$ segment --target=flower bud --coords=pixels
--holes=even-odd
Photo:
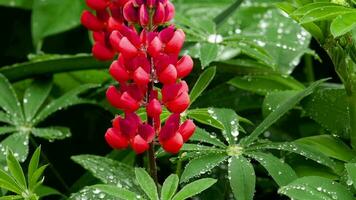
[[[138,134],[145,140],[149,143],[152,142],[155,136],[155,131],[153,127],[147,124],[143,124],[139,126]]]
[[[164,84],[171,84],[176,82],[177,78],[177,71],[175,67],[176,66],[169,64],[163,71],[159,73],[158,77],[159,81],[163,83]]]
[[[93,38],[95,42],[98,42],[105,43],[105,32],[101,31],[94,31],[93,34]]]
[[[165,22],[165,9],[162,3],[159,3],[157,7],[156,8],[153,18],[153,23],[156,24],[161,24]]]
[[[104,29],[104,23],[103,23],[95,16],[90,12],[86,10],[82,13],[81,17],[81,21],[82,25],[86,27],[88,29],[94,31],[100,31]]]
[[[123,9],[123,13],[124,17],[127,21],[133,23],[131,22],[135,23],[138,22],[139,18],[138,20],[138,11],[134,6],[133,2],[130,2],[126,4],[125,5]]]
[[[106,97],[110,104],[115,107],[120,109],[121,107],[122,109],[122,105],[120,101],[121,95],[121,94],[114,86],[110,86],[107,90],[106,95]]]
[[[149,117],[155,118],[160,116],[162,112],[162,106],[160,102],[156,99],[152,99],[149,103],[146,108],[147,113]]]
[[[187,92],[183,92],[183,93],[179,95],[176,99],[173,100],[168,102],[165,104],[169,111],[170,111],[174,113],[181,113],[185,111],[189,106],[190,102],[190,100],[189,96]]]
[[[111,129],[108,129],[105,135],[105,139],[110,146],[114,149],[120,149],[127,148],[129,144],[129,142],[120,132],[120,131],[114,128],[109,128]]]
[[[109,72],[113,78],[119,82],[125,82],[129,80],[130,78],[128,72],[127,72],[125,67],[118,61],[114,61],[110,67]]]
[[[107,60],[112,60],[114,58],[115,54],[115,52],[107,47],[107,46],[100,42],[96,42],[93,46],[92,51],[93,55],[96,59],[104,61]]]
[[[146,7],[143,3],[140,8],[140,14],[139,18],[141,26],[147,26],[149,23],[150,18]]]
[[[102,10],[107,9],[105,8],[109,5],[108,4],[107,0],[86,0],[86,4],[89,5],[87,6],[95,10]]]
[[[166,85],[164,85],[161,92],[162,92],[162,100],[164,103],[170,101],[171,101],[178,97],[181,93],[185,92],[188,93],[189,91],[188,87],[185,81],[180,81],[182,82]]]
[[[165,8],[165,19],[164,21],[168,22],[168,21],[172,20],[175,14],[175,10],[174,5],[170,2],[168,0]]]
[[[183,46],[185,40],[185,36],[184,32],[180,29],[179,29],[177,30],[176,30],[173,36],[170,40],[166,45],[165,50],[166,52],[171,53],[179,54],[180,51]]]
[[[135,99],[127,92],[123,92],[120,98],[120,104],[122,105],[122,109],[126,112],[134,112],[139,109],[140,105],[140,103]]]
[[[138,53],[138,49],[125,37],[123,37],[120,41],[119,45],[119,49],[121,53],[124,57],[130,59],[128,58],[132,58],[135,57]]]
[[[162,43],[158,37],[155,37],[150,43],[147,50],[148,50],[148,53],[153,57],[154,57],[158,56],[160,52],[162,49]]]
[[[188,141],[190,137],[194,134],[196,127],[192,120],[188,120],[186,121],[182,124],[178,130],[178,132],[182,135],[183,139],[184,142]]]
[[[135,71],[133,75],[133,78],[136,84],[139,85],[147,85],[150,81],[150,75],[144,70],[140,67],[138,67]]]
[[[194,64],[192,59],[189,55],[185,55],[179,60],[176,66],[178,78],[183,78],[187,76],[191,73]]]
[[[178,133],[177,132],[174,136],[167,140],[162,143],[162,147],[165,151],[173,154],[177,154],[179,152],[183,145],[183,140],[182,136]]]
[[[131,143],[131,146],[133,150],[134,150],[136,154],[140,154],[146,151],[147,149],[148,151],[149,146],[147,142],[147,141],[144,140],[140,135],[136,135],[133,139]]]
[[[159,134],[159,141],[162,143],[174,136],[177,132],[179,128],[180,118],[180,114],[176,113],[175,113],[171,115],[170,115],[168,119],[166,121]]]

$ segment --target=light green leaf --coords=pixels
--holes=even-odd
[[[346,163],[345,166],[346,170],[348,174],[348,178],[347,183],[348,185],[353,184],[353,185],[356,190],[356,163]]]
[[[217,154],[212,153],[205,155],[192,160],[186,165],[184,170],[181,176],[181,180],[180,181],[181,183],[189,181],[192,178],[197,177],[206,173],[212,170],[212,169],[220,164],[228,158],[229,157],[225,154]]]
[[[13,123],[11,118],[7,113],[0,111],[0,122],[1,122],[14,125],[14,123]]]
[[[0,170],[0,187],[18,194],[22,194],[21,193],[25,188],[23,186],[16,182],[16,180],[11,176],[7,173],[2,170]]]
[[[43,166],[42,166],[35,170],[29,181],[29,185],[31,185],[31,189],[35,190],[43,181],[43,178],[41,181],[41,178],[45,170],[48,166],[49,165],[45,165]]]
[[[346,7],[340,6],[325,6],[318,8],[314,9],[307,13],[300,19],[300,23],[307,23],[319,21],[332,19],[340,15],[342,15],[348,13],[355,12],[354,10]]]
[[[295,172],[290,166],[271,154],[264,153],[260,152],[255,152],[251,153],[248,153],[248,155],[260,163],[268,172],[279,186],[283,186],[288,184],[298,178]]]
[[[31,129],[31,131],[34,136],[43,138],[49,140],[61,140],[70,137],[71,135],[70,129],[69,129],[65,127],[51,127],[49,128],[35,128]]]
[[[217,180],[209,178],[205,178],[193,182],[183,187],[173,198],[173,200],[184,200],[194,196],[200,193],[210,187],[217,182],[215,181]]]
[[[90,89],[97,87],[97,85],[91,84],[86,84],[81,86],[80,86],[68,92],[59,98],[53,101],[49,104],[42,110],[39,113],[34,119],[32,122],[36,124],[40,122],[55,112],[68,107],[71,106],[79,104],[88,103],[92,103],[94,102],[79,97],[80,94]]]
[[[21,162],[25,161],[27,157],[29,149],[28,145],[29,141],[29,136],[27,133],[23,133],[20,132],[12,134],[3,140],[0,144],[0,160],[5,160],[6,156],[6,148],[10,149],[13,153],[16,158]]]
[[[339,159],[339,160],[347,162],[351,160],[356,157],[356,153],[345,144],[344,142],[337,138],[333,137],[330,135],[317,135],[319,136],[315,136],[307,137],[296,140],[297,143],[306,145],[323,154],[324,154],[329,157]]]
[[[4,196],[0,197],[0,200],[17,200],[22,199],[24,198],[20,195],[7,195],[9,196]]]
[[[288,91],[283,91],[271,92],[266,95],[262,106],[262,112],[264,117],[268,116],[271,112],[273,112],[278,108],[287,100],[292,97],[296,95],[300,91],[295,91],[292,90]]]
[[[94,176],[99,179],[104,183],[117,186],[120,185],[124,188],[137,193],[141,192],[134,177],[135,177],[134,171],[132,167],[128,165],[124,164],[108,158],[98,156],[90,155],[81,155],[77,156],[73,156],[72,159],[73,160],[87,170]]]
[[[214,18],[214,21],[217,27],[221,26],[221,24],[225,23],[227,20],[236,10],[243,2],[243,0],[235,0],[233,3],[218,15]]]
[[[268,93],[276,91],[287,90],[302,90],[305,88],[303,85],[293,78],[289,76],[269,75],[246,75],[248,76],[240,77],[236,77],[231,80],[227,83],[241,89],[253,92],[258,94],[265,95]]]
[[[32,118],[36,115],[39,109],[42,105],[48,96],[52,88],[52,81],[49,79],[38,79],[40,80],[35,80],[31,85],[25,92],[23,100],[24,109],[24,113],[27,121],[30,122]]]
[[[40,41],[46,37],[52,35],[66,31],[75,27],[80,24],[80,18],[81,14],[85,7],[85,1],[75,0],[61,0],[63,1],[49,0],[44,1],[40,0],[34,0],[32,15],[32,33],[33,43],[37,46]]]
[[[225,129],[221,131],[224,137],[229,144],[235,144],[238,138],[237,138],[239,134],[239,117],[235,112],[235,111],[230,109],[216,108],[209,108],[208,113],[215,119],[219,121],[223,124],[224,128]]]
[[[192,151],[204,153],[224,153],[225,151],[225,149],[216,148],[208,146],[201,145],[197,144],[192,144],[186,143],[186,145],[185,143],[181,149],[181,151]]]
[[[266,130],[285,114],[287,112],[293,108],[300,101],[304,98],[312,93],[321,83],[325,81],[326,80],[322,80],[315,82],[307,88],[294,96],[285,101],[282,105],[273,112],[266,117],[264,121],[248,136],[244,138],[241,140],[241,144],[245,145],[249,145],[250,144],[257,139],[259,135],[263,133]]]
[[[327,2],[316,2],[314,3],[310,3],[300,7],[293,12],[292,15],[297,16],[301,16],[305,15],[311,11],[319,8],[319,9],[326,6],[337,6],[339,5]]]
[[[71,195],[68,199],[71,200],[76,200],[80,199],[80,200],[84,199],[89,200],[96,200],[100,199],[111,200],[119,200],[119,198],[115,197],[103,192],[100,190],[96,188],[89,187],[85,187],[78,192]],[[118,186],[113,186],[116,187]]]
[[[187,116],[201,123],[217,128],[222,130],[224,129],[224,125],[221,122],[214,118],[215,117],[211,115],[211,110],[214,108],[203,108],[199,109],[187,110]]]
[[[135,168],[135,171],[136,179],[141,188],[151,200],[159,200],[157,188],[154,181],[146,171],[142,168]]]
[[[348,200],[354,200],[353,196],[345,187],[338,183],[326,178],[313,176],[308,177],[304,177],[296,180],[291,183],[290,184],[279,189],[279,193],[280,193],[294,199],[307,200],[333,200],[337,199]]]
[[[172,174],[164,181],[161,192],[161,200],[171,200],[173,196],[176,192],[178,187],[179,182],[179,178],[176,174]]]
[[[254,195],[256,178],[254,170],[252,164],[245,158],[241,156],[238,157],[234,156],[229,161],[229,174],[230,184],[231,188],[236,200],[252,200]]]
[[[353,11],[355,12],[344,14],[345,15],[340,15],[335,18],[331,24],[330,28],[332,33],[334,37],[338,37],[345,34],[350,31],[356,27],[356,11]]]
[[[41,151],[41,147],[38,147],[33,154],[28,166],[28,181],[29,185],[28,187],[32,189],[34,185],[32,185],[30,184],[30,180],[31,180],[34,174],[37,169],[39,164]]]
[[[216,73],[216,67],[211,67],[207,69],[199,76],[199,77],[193,88],[190,93],[190,103],[192,104],[203,92],[208,86],[214,78]]]
[[[190,139],[190,141],[194,141],[206,143],[211,144],[218,147],[225,148],[226,148],[226,145],[218,139],[217,138],[215,134],[209,133],[203,129],[197,127],[195,132],[193,136]]]
[[[62,194],[57,190],[48,186],[41,185],[36,188],[35,192],[38,196],[42,198],[45,197],[49,196],[58,195],[62,196]]]
[[[120,199],[127,200],[134,200],[138,199],[136,194],[130,191],[123,188],[120,188],[116,186],[111,185],[98,184],[98,185],[89,186],[95,190],[92,192],[97,193],[102,193],[102,192],[110,195],[111,196],[116,197]]]
[[[23,120],[23,113],[21,109],[21,105],[13,88],[10,83],[5,77],[5,76],[0,73],[0,89],[1,93],[0,98],[0,108],[2,109],[10,115],[13,119],[13,121],[20,122]]]
[[[8,126],[2,126],[4,127],[0,127],[0,135],[2,135],[15,132],[16,130],[17,132],[17,128],[16,127]]]
[[[25,177],[24,173],[20,164],[13,154],[9,149],[7,152],[7,166],[9,170],[9,171],[19,185],[20,185],[24,188],[28,187],[27,186],[26,178]]]
[[[217,58],[219,47],[217,44],[209,43],[202,43],[200,49],[200,59],[202,67],[203,68],[207,67],[209,64]]]

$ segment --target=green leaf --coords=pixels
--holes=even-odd
[[[41,180],[40,180],[45,170],[48,166],[49,165],[45,165],[43,166],[42,166],[35,170],[29,181],[29,185],[30,185],[32,190],[34,190],[42,183],[43,179]]]
[[[226,22],[229,17],[239,8],[243,1],[244,0],[235,0],[233,3],[218,15],[214,18],[214,21],[217,27],[221,26],[221,24]]]
[[[212,170],[212,169],[220,164],[228,158],[226,154],[211,153],[209,154],[205,155],[192,160],[186,165],[184,170],[181,176],[181,180],[180,181],[181,183],[189,181],[192,178],[197,177],[206,173]]]
[[[266,95],[262,106],[262,112],[264,117],[268,116],[271,112],[273,112],[278,108],[287,100],[292,97],[296,95],[300,91],[295,91],[292,90],[288,91],[283,91],[271,92]]]
[[[0,197],[0,200],[15,200],[22,199],[24,198],[20,195],[7,195],[9,196],[4,196]]]
[[[268,172],[279,186],[283,186],[288,184],[298,178],[295,172],[290,166],[271,154],[264,153],[260,152],[255,152],[251,153],[248,153],[248,155],[260,163]]]
[[[239,116],[234,112],[236,111],[229,109],[215,108],[209,108],[208,112],[213,118],[219,121],[223,124],[224,128],[225,129],[221,131],[224,137],[229,144],[235,144],[236,141],[239,134]]]
[[[355,158],[356,154],[353,150],[348,147],[344,142],[337,138],[333,137],[330,135],[317,135],[319,136],[315,136],[307,137],[296,140],[297,143],[306,145],[313,149],[322,153],[329,157],[339,159],[339,160],[347,162]]]
[[[336,199],[349,200],[354,200],[353,196],[345,187],[338,183],[326,178],[313,176],[308,177],[304,177],[296,180],[291,183],[290,184],[279,189],[279,193],[280,193],[294,199],[307,200],[332,200]]]
[[[302,105],[305,111],[307,116],[319,123],[322,127],[329,131],[333,134],[344,136],[350,127],[349,122],[349,118],[347,97],[345,89],[322,88],[317,90],[311,95],[303,101],[302,100]]]
[[[23,100],[24,109],[24,113],[27,121],[30,122],[32,118],[36,115],[39,109],[42,105],[48,96],[52,88],[52,81],[49,79],[38,79],[40,80],[35,80],[31,85],[25,92]]]
[[[8,150],[7,153],[7,166],[11,174],[19,185],[20,185],[24,188],[28,187],[27,186],[27,184],[25,176],[21,166],[18,161],[10,150]]]
[[[102,192],[121,199],[126,200],[135,200],[137,199],[137,195],[134,193],[126,189],[120,188],[116,186],[111,185],[97,184],[99,185],[94,185],[89,187],[94,189],[94,193],[100,193]]]
[[[27,157],[29,149],[28,145],[29,141],[29,136],[27,133],[23,133],[19,132],[11,135],[6,138],[0,143],[1,149],[5,150],[4,151],[0,151],[0,160],[5,160],[6,156],[6,152],[5,149],[7,148],[11,150],[16,158],[21,162],[25,161]]]
[[[258,75],[254,76],[248,75],[249,76],[240,77],[236,77],[231,80],[227,83],[241,89],[253,92],[258,94],[265,95],[268,93],[275,91],[288,90],[303,90],[305,87],[300,83],[293,78],[289,76],[269,75]]]
[[[8,78],[11,82],[42,75],[48,75],[61,72],[65,72],[72,71],[90,69],[106,69],[110,66],[110,62],[102,62],[98,61],[89,54],[78,54],[76,55],[47,55],[43,58],[34,60],[27,62],[16,64],[9,66],[1,67],[0,72]]]
[[[94,102],[79,97],[80,94],[90,89],[97,87],[97,85],[91,84],[87,84],[80,86],[68,92],[59,98],[53,101],[49,104],[42,110],[38,114],[33,121],[34,125],[40,122],[52,114],[60,110],[74,105],[88,103],[92,103]]]
[[[347,13],[356,12],[352,9],[341,6],[322,6],[324,7],[317,8],[312,10],[305,15],[300,19],[300,23],[307,23],[319,21],[332,19],[340,15],[342,15]]]
[[[209,178],[205,178],[193,182],[183,187],[173,198],[173,200],[184,200],[194,196],[200,193],[210,187],[217,182],[215,181],[217,180]]]
[[[9,124],[15,125],[15,123],[13,123],[11,118],[7,113],[0,111],[0,122],[6,123]]]
[[[35,128],[31,129],[31,131],[34,136],[43,138],[51,141],[54,140],[61,140],[70,137],[71,135],[70,129],[69,129],[65,127],[52,127],[48,128]]]
[[[0,98],[0,107],[12,117],[14,121],[18,122],[23,120],[23,114],[21,109],[21,105],[13,88],[7,79],[0,73],[0,89],[1,93]]]
[[[219,121],[213,117],[210,113],[213,108],[201,108],[203,109],[198,109],[188,110],[187,112],[187,116],[203,124],[205,124],[222,130],[224,129],[224,125]]]
[[[216,135],[209,133],[203,129],[197,127],[195,132],[193,136],[188,140],[193,141],[194,141],[206,143],[211,144],[218,147],[225,148],[226,148],[226,145],[218,139],[217,139]]]
[[[308,4],[305,5],[300,7],[293,12],[292,15],[298,16],[302,16],[307,14],[308,13],[313,10],[327,6],[337,6],[339,5],[327,2],[317,2]]]
[[[41,186],[37,187],[35,191],[36,195],[37,195],[41,198],[49,196],[58,195],[62,196],[62,194],[57,190],[48,186],[40,185]]]
[[[209,43],[202,43],[200,49],[200,59],[202,67],[203,68],[207,67],[210,63],[216,59],[218,55],[219,47],[217,44]]]
[[[95,188],[90,187],[86,186],[88,187],[85,187],[79,191],[71,195],[68,199],[71,200],[80,200],[84,199],[89,200],[96,200],[100,199],[111,200],[118,200],[118,198],[114,197]]]
[[[164,181],[161,192],[161,200],[171,200],[173,196],[176,192],[178,187],[179,182],[179,178],[176,174],[172,174]]]
[[[0,127],[0,135],[2,135],[15,132],[16,130],[17,132],[17,128],[16,127],[8,126],[2,126],[4,127]]]
[[[32,178],[34,174],[37,169],[39,164],[41,151],[41,147],[38,147],[33,154],[28,166],[28,180],[29,186],[27,187],[32,188],[33,186],[34,185],[30,185],[30,181]]]
[[[0,5],[8,7],[12,7],[24,9],[30,9],[32,8],[33,0],[0,0]]]
[[[16,180],[7,173],[2,170],[0,170],[0,187],[18,194],[21,194],[24,189],[25,191],[25,188],[23,186],[16,182]]]
[[[230,184],[231,188],[236,200],[252,200],[254,195],[256,178],[254,170],[252,164],[245,158],[241,156],[233,156],[229,162],[229,176]]]
[[[44,38],[48,36],[63,32],[73,28],[80,24],[80,17],[85,5],[83,1],[64,0],[60,1],[52,0],[48,0],[44,1],[40,0],[34,0],[32,15],[32,33],[33,43],[37,46],[40,41]]]
[[[216,73],[216,67],[211,67],[207,69],[199,76],[199,77],[193,88],[190,93],[190,103],[192,104],[203,92],[208,86],[214,78]]]
[[[90,155],[81,155],[77,156],[73,156],[72,159],[73,160],[87,170],[94,176],[99,179],[104,183],[117,186],[121,186],[126,189],[128,189],[136,193],[138,193],[141,191],[137,188],[139,187],[134,177],[135,177],[134,171],[132,167],[128,165],[124,164],[108,158],[98,156]]]
[[[256,145],[249,148],[247,149],[256,151],[257,150],[264,151],[272,149],[277,150],[290,152],[298,154],[304,157],[314,161],[322,165],[324,165],[334,170],[335,171],[337,170],[337,166],[335,162],[331,159],[318,151],[314,150],[314,148],[312,148],[303,144],[299,144],[295,142],[285,142],[283,143],[269,143]]]
[[[146,171],[142,168],[136,168],[135,171],[136,179],[138,183],[142,189],[151,200],[157,200],[159,199],[158,195],[157,188],[154,181]]]
[[[338,37],[343,35],[350,31],[356,27],[356,11],[353,11],[355,12],[344,14],[345,15],[340,15],[335,18],[331,24],[330,28],[331,32],[334,37]]]
[[[315,82],[309,86],[309,87],[292,97],[287,100],[278,108],[276,110],[266,117],[264,121],[258,125],[258,126],[250,135],[245,138],[241,139],[241,144],[245,145],[249,145],[250,144],[257,139],[259,135],[263,133],[266,130],[272,125],[286,113],[290,110],[300,101],[304,98],[312,93],[321,83],[325,81],[326,80],[322,80]]]
[[[356,163],[347,163],[345,164],[346,172],[347,170],[349,180],[347,180],[347,185],[353,184],[353,185],[356,190]]]

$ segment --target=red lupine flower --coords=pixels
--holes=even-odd
[[[173,4],[167,0],[86,0],[87,5],[94,10],[95,14],[84,10],[81,19],[82,24],[93,32],[94,44],[92,50],[94,57],[100,60],[111,60],[118,54],[117,60],[113,61],[109,70],[112,77],[119,83],[118,87],[110,86],[105,94],[110,104],[125,113],[125,119],[119,116],[113,120],[113,126],[106,131],[105,139],[112,148],[119,149],[130,147],[138,154],[146,151],[150,147],[149,143],[155,142],[155,136],[158,135],[158,140],[165,151],[177,154],[183,145],[193,134],[195,130],[195,126],[192,120],[188,120],[180,125],[180,114],[189,107],[190,99],[188,94],[189,90],[187,83],[181,79],[189,75],[193,67],[193,59],[188,55],[178,58],[185,40],[185,34],[181,29],[177,29],[172,25],[157,31],[159,26],[169,21],[173,18],[175,10]],[[147,122],[143,122],[135,112],[141,107],[145,107],[148,118]],[[161,128],[161,117],[164,107],[172,113]],[[159,90],[154,87],[158,81],[163,85],[159,95]],[[142,28],[136,29],[138,23]]]

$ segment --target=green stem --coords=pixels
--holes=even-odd
[[[304,60],[305,65],[304,72],[306,76],[307,81],[310,82],[314,82],[315,80],[315,76],[313,66],[312,56],[310,55],[305,55]]]

